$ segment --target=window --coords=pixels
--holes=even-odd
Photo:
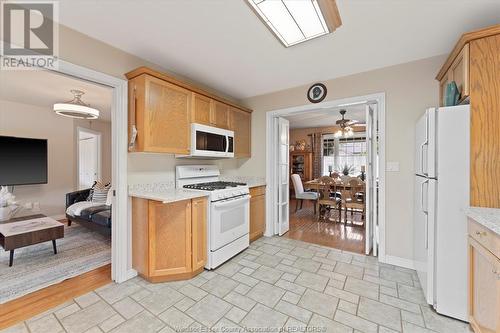
[[[366,142],[366,138],[362,136],[346,139],[342,138],[338,139],[333,137],[333,135],[323,135],[322,156],[322,175],[329,175],[331,171],[341,172],[344,165],[352,166],[351,175],[359,175],[361,172],[361,166],[366,165],[367,151]]]

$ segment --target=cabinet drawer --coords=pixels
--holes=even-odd
[[[266,186],[257,186],[259,187],[254,187],[250,188],[250,195],[253,197],[261,195],[265,195]]]
[[[473,220],[469,218],[468,227],[468,232],[470,236],[487,249],[497,257],[500,258],[500,237],[490,230],[477,223]]]

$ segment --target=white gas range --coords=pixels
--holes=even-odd
[[[249,189],[247,185],[243,183],[229,182],[219,180],[220,172],[217,166],[213,165],[187,165],[176,167],[176,187],[180,189],[205,192],[209,195],[207,230],[208,259],[205,268],[210,269],[214,269],[240,252],[249,246],[249,213],[250,200]]]

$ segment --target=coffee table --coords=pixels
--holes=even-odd
[[[64,225],[52,218],[39,214],[40,215],[29,216],[13,219],[0,223],[0,246],[2,246],[5,251],[10,251],[9,267],[13,266],[14,250],[20,248],[48,241],[52,241],[54,254],[57,254],[56,239],[64,238]]]

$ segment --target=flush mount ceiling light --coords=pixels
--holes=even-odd
[[[332,32],[342,24],[340,16],[335,0],[246,0],[250,6],[259,17],[282,43],[287,47],[325,35]]]
[[[63,103],[57,103],[53,105],[53,109],[55,113],[63,116],[82,119],[97,119],[99,116],[99,110],[93,108],[88,104],[83,102],[81,98],[85,93],[79,90],[72,90],[70,91],[75,97],[70,101]]]

